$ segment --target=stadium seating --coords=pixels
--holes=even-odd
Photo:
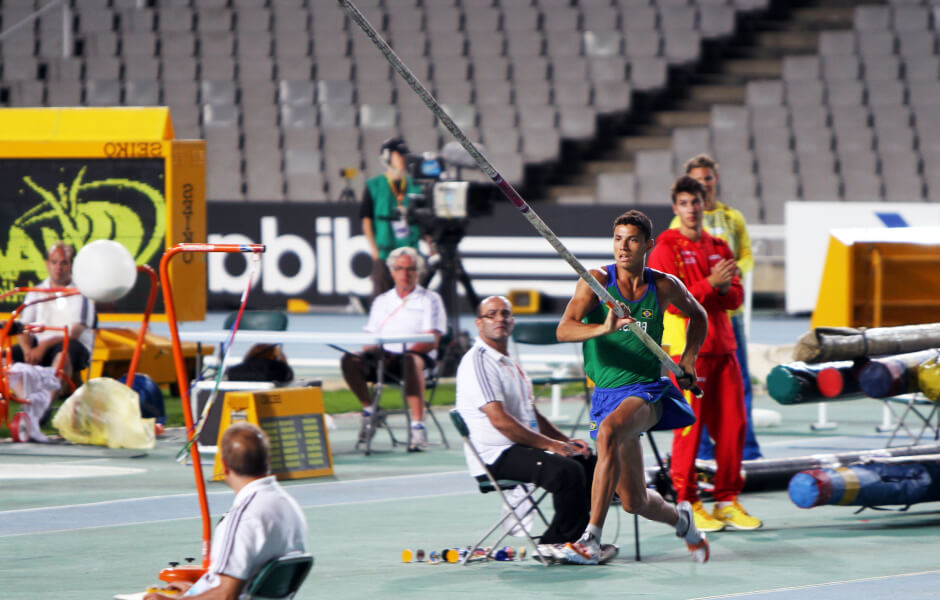
[[[0,98],[8,105],[169,105],[178,138],[204,137],[209,145],[208,190],[209,200],[336,200],[345,182],[337,175],[339,167],[356,167],[369,176],[382,170],[375,156],[382,134],[403,133],[414,150],[437,150],[451,135],[435,127],[432,115],[333,0],[96,0],[73,2],[74,53],[63,59],[61,13],[52,10],[8,37],[1,46]],[[591,140],[597,133],[597,115],[624,113],[631,107],[633,92],[663,89],[668,66],[696,62],[702,40],[731,34],[737,11],[766,7],[767,0],[695,0],[597,0],[576,3],[568,0],[359,0],[356,4],[433,94],[446,104],[471,138],[488,143],[494,163],[513,183],[522,183],[524,165],[557,163],[564,140]],[[3,3],[0,22],[5,27],[31,14],[39,3]],[[357,195],[365,183],[362,175],[351,182]],[[910,52],[918,51],[924,43],[910,41]]]
[[[339,176],[340,168],[355,167],[364,173],[350,182],[358,195],[366,177],[382,170],[375,151],[384,137],[402,133],[415,151],[436,150],[451,137],[333,0],[92,0],[73,3],[73,51],[63,53],[60,12],[47,12],[1,41],[0,102],[10,106],[92,105],[170,105],[177,137],[204,137],[209,147],[208,192],[210,200],[336,200],[347,182]],[[638,152],[635,173],[603,173],[598,179],[596,202],[667,203],[663,188],[684,159],[700,150],[711,151],[722,164],[723,195],[753,221],[782,223],[782,204],[789,200],[849,200],[914,201],[940,198],[940,142],[929,134],[940,121],[940,58],[937,39],[940,17],[931,1],[893,0],[885,4],[857,6],[851,30],[822,32],[816,55],[785,57],[780,79],[749,82],[744,105],[716,104],[707,127],[676,127],[669,150]],[[703,41],[733,34],[739,12],[765,8],[768,0],[448,0],[358,0],[357,5],[471,138],[482,142],[495,165],[510,181],[521,184],[528,165],[551,165],[559,160],[564,143],[595,140],[600,116],[625,114],[635,101],[634,93],[666,89],[668,68],[698,62]],[[0,5],[0,26],[7,27],[35,12],[39,3],[19,2]]]
[[[938,63],[936,31],[940,23],[933,9],[916,1],[894,1],[888,5],[856,6],[853,31],[823,31],[817,55],[785,57],[781,79],[749,82],[746,106],[714,105],[711,112],[710,145],[704,137],[699,140],[701,151],[711,151],[721,163],[725,198],[743,210],[748,220],[782,224],[784,201],[919,201],[940,199],[940,179],[933,175],[938,159],[928,132],[937,119]],[[687,131],[673,131],[674,161],[681,161],[691,155]],[[748,180],[740,191],[729,192],[728,186],[742,178]],[[750,175],[756,180],[758,206],[747,200],[754,197]]]

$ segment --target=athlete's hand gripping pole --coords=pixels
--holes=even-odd
[[[477,165],[499,188],[536,230],[591,288],[602,302],[611,307],[619,317],[629,316],[627,312],[585,268],[525,201],[510,183],[506,181],[488,160],[467,137],[433,97],[350,0],[337,0],[350,17],[382,53],[388,61],[474,160]],[[679,380],[690,377],[633,321],[627,326]],[[697,396],[701,396],[701,390],[693,383],[691,389]]]

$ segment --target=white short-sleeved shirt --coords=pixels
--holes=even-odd
[[[297,502],[279,485],[273,475],[253,481],[241,489],[235,497],[232,507],[215,529],[211,550],[211,561],[208,571],[187,591],[187,595],[193,595],[220,585],[219,575],[227,575],[247,582],[270,560],[290,553],[305,551],[307,526],[306,520]]]
[[[468,427],[471,440],[486,464],[493,464],[506,449],[515,444],[495,428],[481,407],[490,402],[503,402],[504,409],[521,423],[534,431],[538,431],[534,408],[534,396],[531,382],[518,362],[496,350],[478,338],[462,359],[458,367],[456,379],[456,406]],[[465,446],[465,455],[468,467],[473,476],[483,475],[484,471],[471,450]]]
[[[419,285],[409,294],[403,298],[399,297],[397,291],[393,288],[375,298],[371,307],[365,331],[378,334],[410,334],[434,331],[444,333],[447,329],[446,311],[440,295]],[[405,344],[384,344],[384,351],[395,353],[405,352]],[[436,351],[429,354],[432,358],[436,356]],[[407,344],[408,348],[414,344]]]
[[[91,353],[94,346],[95,328],[97,324],[94,302],[78,293],[77,295],[58,297],[53,300],[42,302],[25,307],[20,316],[21,322],[39,324],[49,326],[70,326],[75,323],[82,323],[86,329],[79,335],[78,340]],[[61,337],[60,333],[55,330],[33,334],[39,342],[55,337]],[[45,297],[49,295],[41,292],[28,292],[23,302],[28,303]],[[34,287],[41,288],[52,288],[50,280],[46,279]],[[71,282],[65,287],[73,286]]]

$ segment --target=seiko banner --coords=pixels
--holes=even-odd
[[[366,297],[371,294],[370,257],[358,214],[358,204],[212,203],[208,205],[208,243],[260,243],[266,245],[248,303],[253,308],[283,308],[288,298],[300,298],[314,305],[346,305],[351,295]],[[547,297],[566,300],[573,292],[577,276],[571,268],[508,201],[495,205],[490,216],[471,218],[459,247],[462,263],[478,296],[507,293],[511,290],[536,290]],[[609,206],[539,206],[536,211],[575,256],[589,269],[612,262],[612,225],[615,218],[629,207]],[[237,305],[251,272],[244,255],[215,253],[208,256],[209,310],[229,310]],[[671,206],[641,207],[653,220],[655,233],[662,231],[672,219]],[[436,290],[440,277],[434,277],[429,286]]]

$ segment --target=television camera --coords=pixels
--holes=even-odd
[[[419,155],[410,155],[405,158],[409,175],[422,189],[421,193],[409,194],[406,218],[409,224],[417,226],[436,243],[450,237],[457,236],[457,242],[465,234],[469,219],[492,214],[493,201],[498,189],[491,183],[473,182],[460,179],[461,164],[448,162],[443,154],[427,152]],[[456,167],[456,178],[447,169],[448,165]]]
[[[498,189],[494,184],[461,180],[461,171],[466,168],[477,168],[472,159],[457,142],[451,142],[439,153],[428,152],[408,155],[405,159],[409,175],[421,188],[421,193],[408,194],[405,218],[409,225],[415,225],[431,240],[438,255],[438,261],[432,260],[421,284],[426,287],[439,271],[441,279],[440,292],[449,318],[449,334],[443,355],[443,369],[445,373],[453,372],[460,357],[470,347],[469,336],[458,329],[459,301],[457,293],[457,282],[461,284],[471,307],[477,307],[479,301],[470,277],[464,268],[459,254],[458,245],[466,233],[470,219],[491,214]]]

